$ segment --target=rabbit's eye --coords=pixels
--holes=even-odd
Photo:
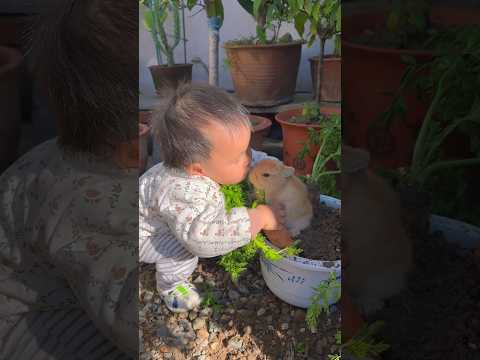
[[[268,177],[271,175],[268,173],[263,173],[263,175],[262,173],[263,177]]]

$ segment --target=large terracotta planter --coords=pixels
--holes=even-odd
[[[270,130],[272,124],[271,120],[265,117],[257,116],[253,115],[249,115],[253,130],[253,133],[251,139],[251,147],[256,150],[261,151],[263,143],[265,138],[268,134]]]
[[[0,174],[16,159],[19,144],[21,127],[20,85],[20,69],[23,59],[23,57],[19,51],[13,48],[4,47],[0,46],[0,141]]]
[[[323,60],[322,75],[321,98],[322,101],[331,102],[341,102],[341,79],[342,61],[341,57],[327,56]],[[309,58],[311,71],[311,78],[313,86],[313,92],[316,93],[316,87],[317,69],[319,61],[319,56]]]
[[[172,66],[162,65],[153,65],[149,67],[152,77],[156,91],[160,94],[164,89],[169,88],[176,88],[179,83],[186,82],[190,82],[192,79],[192,68],[193,64],[177,64]]]
[[[384,167],[393,168],[409,165],[418,129],[424,118],[428,105],[419,101],[414,90],[406,92],[406,100],[407,112],[405,117],[406,122],[396,120],[393,125],[390,133],[385,134],[382,128],[374,128],[369,131],[369,124],[374,121],[390,106],[394,93],[398,88],[406,66],[402,61],[402,56],[412,56],[420,63],[426,62],[432,59],[433,53],[429,51],[413,50],[401,50],[360,45],[354,42],[355,37],[365,30],[384,23],[386,12],[373,12],[347,16],[342,21],[342,70],[343,82],[348,85],[343,89],[344,129],[348,144],[367,149],[371,152],[371,167]],[[431,22],[443,24],[457,24],[478,23],[480,19],[480,12],[469,9],[442,7],[434,7],[432,11]]]
[[[302,43],[301,41],[285,44],[249,45],[224,45],[228,59],[228,63],[233,82],[236,97],[245,105],[250,106],[274,106],[292,101],[295,90],[299,64],[301,56]]]
[[[306,155],[303,160],[299,159],[298,155],[304,145],[308,140],[308,129],[311,128],[319,132],[321,131],[321,125],[312,125],[292,123],[288,121],[291,117],[301,115],[302,111],[302,107],[286,111],[277,114],[275,118],[280,124],[282,128],[283,138],[283,160],[286,165],[295,167],[297,175],[306,175],[311,173],[316,155],[319,151],[319,147],[313,146],[310,149],[310,153]],[[335,106],[321,106],[320,109],[321,113],[325,115],[341,114],[340,108]]]

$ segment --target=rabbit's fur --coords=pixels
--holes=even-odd
[[[295,176],[293,168],[286,166],[278,160],[266,159],[259,162],[249,173],[249,180],[256,189],[264,191],[267,205],[272,205],[281,204],[285,206],[286,218],[286,226],[291,236],[296,236],[303,230],[309,226],[313,215],[313,211],[306,185],[300,179]]]
[[[342,173],[341,178],[342,200],[342,252],[348,262],[343,273],[343,282],[345,289],[356,303],[361,307],[363,313],[367,315],[381,308],[385,299],[399,292],[406,286],[407,276],[412,264],[412,242],[407,236],[402,223],[401,206],[398,196],[388,183],[368,169],[369,154],[365,151],[347,146],[342,146]]]

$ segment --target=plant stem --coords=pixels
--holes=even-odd
[[[186,65],[187,61],[187,57],[186,42],[187,42],[186,38],[185,19],[185,5],[183,1],[182,2],[182,21],[183,39],[184,57],[184,62]]]
[[[162,52],[162,47],[160,42],[158,38],[157,24],[159,20],[158,21],[157,6],[157,2],[156,0],[152,0],[152,9],[153,25],[151,29],[152,35],[153,40],[155,44],[156,55],[157,59],[157,64],[160,65],[163,63],[161,54]]]
[[[423,175],[419,179],[422,185],[430,175],[432,173],[441,169],[446,168],[456,167],[469,166],[480,164],[480,158],[470,158],[470,159],[442,161],[432,164],[423,171]]]
[[[333,170],[331,171],[327,171],[322,173],[317,176],[318,178],[322,176],[330,175],[334,175],[342,173],[341,172],[341,170]]]
[[[412,169],[414,172],[418,171],[423,166],[423,162],[421,158],[425,145],[424,143],[427,137],[428,133],[430,129],[430,125],[433,120],[433,115],[438,104],[443,94],[444,86],[444,81],[449,73],[447,70],[441,78],[439,82],[438,87],[433,100],[431,104],[425,117],[421,127],[420,132],[416,140],[414,150],[412,161]]]
[[[322,37],[320,37],[320,51],[318,64],[317,68],[316,81],[315,99],[319,104],[321,101],[321,90],[323,74],[323,63],[324,57],[325,43],[325,39]],[[320,30],[319,28],[319,32],[320,34]]]
[[[219,31],[210,27],[209,28],[209,37],[208,41],[209,49],[209,67],[208,71],[209,79],[209,84],[214,86],[218,86],[218,77],[219,47]]]
[[[424,161],[427,163],[431,161],[435,152],[447,137],[462,123],[466,121],[473,120],[477,119],[477,115],[467,115],[454,121],[446,128],[445,129],[438,139],[432,144],[431,148],[426,157]]]
[[[167,58],[167,62],[168,66],[173,66],[174,64],[173,50],[170,48],[166,34],[163,28],[159,28],[159,35],[162,43],[164,44],[165,52]]]

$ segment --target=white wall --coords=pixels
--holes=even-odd
[[[231,78],[227,67],[224,62],[224,51],[221,45],[226,41],[255,34],[255,23],[249,14],[234,0],[223,0],[225,11],[225,20],[220,32],[220,55],[219,64],[220,72],[219,76],[220,86],[229,90],[233,89]],[[192,17],[192,12],[186,11],[185,14],[187,46],[187,61],[194,57],[200,57],[204,63],[208,65],[208,32],[207,19],[205,13],[201,12]],[[139,80],[140,91],[145,94],[154,94],[154,88],[148,67],[150,65],[156,64],[155,50],[151,36],[143,27],[142,15],[143,9],[140,9],[139,49]],[[303,47],[301,62],[297,82],[297,91],[311,91],[310,68],[308,59],[318,54],[319,47],[317,43],[311,48]],[[207,81],[208,77],[201,65],[193,65],[193,80]],[[293,25],[287,24],[282,29],[281,33],[290,32],[294,38],[299,37]],[[176,62],[183,62],[183,43],[176,48]],[[326,49],[327,53],[331,53],[333,49],[333,43],[327,42]],[[198,9],[193,9],[194,14]]]

